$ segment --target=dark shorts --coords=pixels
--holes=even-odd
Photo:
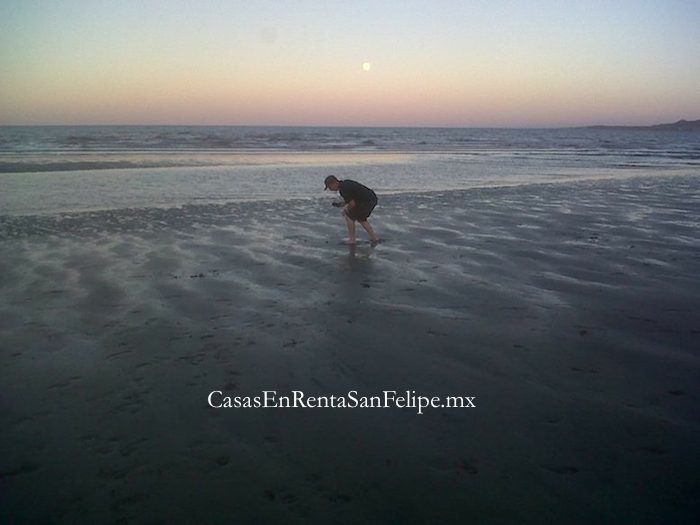
[[[349,210],[348,211],[348,217],[353,220],[361,222],[365,222],[371,214],[377,203],[376,199],[375,201],[365,202],[356,202],[356,206]]]

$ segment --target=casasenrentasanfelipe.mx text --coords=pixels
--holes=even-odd
[[[359,395],[356,390],[352,390],[342,395],[322,395],[308,396],[299,390],[293,390],[287,395],[280,395],[274,390],[262,390],[259,395],[250,396],[242,395],[227,395],[221,391],[216,390],[209,393],[207,400],[209,405],[213,408],[391,408],[413,408],[421,415],[426,408],[476,408],[476,396],[430,396],[418,395],[415,391],[407,390],[400,393],[394,390],[383,390],[377,395]]]

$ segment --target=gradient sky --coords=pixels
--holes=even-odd
[[[604,124],[645,124],[700,118],[700,2],[695,0],[463,1],[438,0],[344,1],[74,0],[1,0],[0,5],[0,124],[221,124],[244,125],[380,125],[524,127]]]

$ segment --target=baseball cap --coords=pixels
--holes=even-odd
[[[338,182],[338,180],[335,176],[331,175],[330,175],[325,178],[324,185],[325,185],[324,189],[328,189],[331,182]]]

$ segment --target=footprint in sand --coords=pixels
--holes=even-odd
[[[598,370],[594,369],[584,369],[576,367],[571,367],[571,370],[575,372],[585,373],[592,374],[597,374],[598,372]]]
[[[32,472],[37,470],[38,466],[31,462],[27,461],[23,461],[20,465],[11,468],[4,471],[0,471],[0,480]]]
[[[577,473],[579,469],[576,467],[567,465],[557,466],[546,466],[546,465],[542,467],[551,472],[563,475],[571,475]]]
[[[478,469],[476,465],[474,460],[469,460],[461,459],[456,462],[456,469],[460,472],[466,473],[467,474],[474,475],[478,473]]]
[[[333,495],[328,498],[330,502],[348,502],[352,501],[352,499],[349,495],[342,493],[338,493],[334,495]]]
[[[676,389],[674,390],[670,390],[669,389],[668,394],[675,396],[680,396],[685,395],[685,392],[682,390]]]
[[[663,455],[667,452],[661,447],[657,446],[649,446],[647,447],[641,447],[640,451],[641,450],[650,454],[655,455]]]

